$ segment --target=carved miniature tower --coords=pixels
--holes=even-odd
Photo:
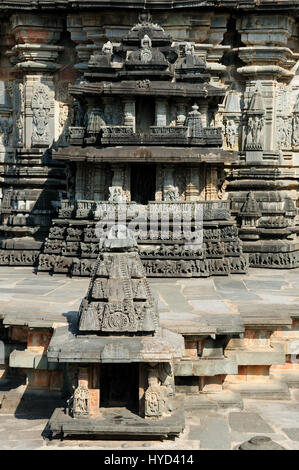
[[[113,424],[115,413],[122,417],[123,421],[122,425],[113,428],[112,435],[127,434],[126,419],[134,420],[135,435],[177,435],[183,430],[184,422],[181,404],[175,397],[173,367],[173,363],[181,358],[184,352],[184,341],[181,335],[160,327],[157,306],[145,275],[145,271],[137,251],[137,243],[124,226],[115,226],[110,231],[108,237],[101,242],[100,250],[87,293],[80,306],[77,324],[67,332],[63,328],[56,331],[48,349],[48,360],[73,364],[73,392],[66,413],[56,409],[50,421],[50,428],[54,433],[62,428],[64,433],[83,433],[89,427],[89,432],[100,435],[105,433],[108,423]]]
[[[91,274],[93,264],[98,254],[98,242],[95,230],[96,224],[108,215],[117,220],[120,204],[128,222],[139,213],[148,214],[157,220],[157,230],[150,230],[145,223],[136,235],[142,262],[148,277],[200,277],[216,274],[245,273],[247,268],[247,258],[242,253],[242,247],[237,235],[236,222],[230,215],[230,201],[222,199],[224,191],[220,184],[223,176],[224,165],[236,161],[235,143],[230,141],[229,151],[222,148],[222,128],[216,125],[215,113],[225,94],[225,88],[216,86],[207,70],[206,58],[189,42],[175,43],[160,25],[153,23],[148,12],[142,12],[136,25],[131,28],[118,45],[108,41],[101,47],[97,47],[81,71],[83,80],[68,88],[77,105],[74,122],[69,128],[69,146],[60,148],[54,156],[59,160],[64,160],[74,174],[74,197],[62,201],[59,217],[54,222],[39,260],[39,270],[87,276]],[[190,232],[196,232],[196,214],[202,214],[200,223],[203,227],[202,248],[185,250],[186,237],[182,226],[172,221],[182,219],[190,211]],[[162,218],[170,219],[169,230],[164,230]],[[239,249],[232,255],[229,243],[235,243]],[[237,141],[237,128],[231,130]],[[254,104],[252,113],[259,112]]]

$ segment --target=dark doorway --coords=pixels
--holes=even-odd
[[[131,164],[131,200],[137,203],[142,204],[146,204],[150,201],[155,201],[156,181],[156,166],[152,164]]]
[[[138,413],[139,403],[139,363],[133,363],[131,364],[101,364],[100,381],[100,407],[125,407],[130,410]]]
[[[155,101],[153,98],[145,97],[139,97],[136,102],[136,129],[137,133],[145,134],[149,134],[150,129],[149,128],[155,124]]]

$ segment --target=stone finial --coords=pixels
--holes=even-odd
[[[137,242],[132,231],[128,229],[125,225],[118,224],[112,227],[102,240],[100,240],[100,249],[103,251],[130,251],[137,250]]]

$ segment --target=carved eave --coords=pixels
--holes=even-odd
[[[69,146],[65,148],[61,148],[57,151],[53,151],[53,159],[77,162],[93,162],[97,163],[104,162],[116,163],[127,162],[138,162],[151,163],[155,162],[176,163],[233,163],[237,162],[238,156],[238,152],[231,152],[218,148],[189,148],[152,146],[143,147],[133,146],[122,146],[102,148]]]
[[[166,97],[164,96],[183,98],[181,97],[200,98],[205,98],[215,96],[223,97],[226,91],[224,88],[220,88],[207,84],[179,83],[155,81],[151,82],[147,85],[143,85],[142,83],[133,81],[125,81],[118,83],[111,83],[106,82],[102,83],[84,83],[80,85],[74,85],[69,87],[69,93],[78,99],[93,96],[98,98],[100,96],[136,96],[141,95]]]
[[[220,3],[219,0],[197,0],[193,1],[173,0],[148,0],[145,7],[149,10],[165,9],[190,8],[200,7],[205,8],[217,8],[217,10],[225,10],[229,8],[236,8],[240,10],[273,11],[274,8],[277,11],[297,11],[299,6],[294,0],[262,0],[257,4],[256,0],[224,0]],[[117,0],[26,0],[2,0],[0,3],[0,9],[5,10],[37,10],[41,9],[45,10],[66,9],[80,9],[85,10],[90,9],[107,7],[124,8],[124,3]],[[144,0],[133,0],[125,3],[126,8],[144,8]]]
[[[177,361],[183,356],[184,350],[184,342],[183,337],[179,334],[162,327],[155,336],[137,336],[133,337],[125,336],[98,336],[94,335],[84,336],[76,335],[75,331],[70,331],[72,327],[60,327],[55,330],[47,352],[47,357],[50,362],[56,362],[67,363],[71,362],[82,363],[120,363],[143,362],[166,362]]]

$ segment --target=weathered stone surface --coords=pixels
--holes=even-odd
[[[289,438],[295,441],[299,441],[299,428],[283,428],[283,432],[285,432]]]
[[[199,359],[196,361],[182,361],[175,366],[175,376],[212,376],[222,374],[237,374],[238,364],[235,360],[224,359],[209,359],[205,360],[203,359]]]
[[[256,398],[264,400],[268,399],[272,399],[281,400],[288,399],[290,395],[288,387],[283,383],[271,381],[259,382],[247,382],[236,384],[228,384],[224,386],[231,390],[239,392],[243,397],[252,398]]]
[[[200,442],[200,449],[205,449],[210,450],[214,449],[223,450],[230,450],[231,446],[229,434],[228,427],[225,420],[217,418],[203,418],[201,421],[201,427],[194,429],[193,436],[197,438]]]
[[[235,431],[242,432],[267,433],[274,433],[273,429],[263,420],[262,420],[258,414],[254,413],[244,413],[232,412],[229,416],[229,424],[231,428]]]
[[[163,438],[177,436],[183,431],[185,422],[182,406],[178,404],[171,417],[158,420],[150,420],[146,421],[140,417],[123,409],[117,409],[110,411],[107,409],[100,417],[96,418],[79,420],[73,419],[64,413],[63,409],[56,409],[49,422],[49,427],[54,436],[56,434],[63,436],[72,435],[94,435],[98,437],[105,437],[126,436],[130,438]]]
[[[252,450],[286,450],[284,447],[273,441],[272,441],[270,437],[266,436],[258,436],[251,438],[249,441],[244,443],[239,446],[238,450],[247,450],[245,451]]]

